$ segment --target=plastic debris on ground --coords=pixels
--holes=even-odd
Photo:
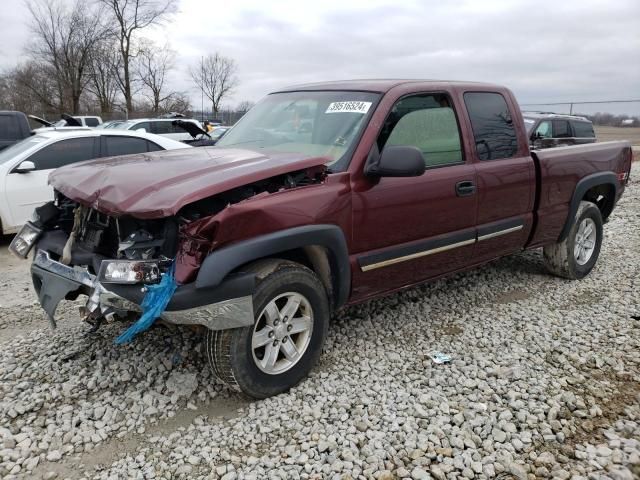
[[[140,318],[134,323],[115,340],[115,343],[119,345],[129,342],[138,334],[150,328],[157,318],[159,318],[166,308],[174,293],[177,287],[174,275],[175,269],[175,264],[172,264],[171,268],[165,273],[159,283],[155,285],[148,285],[146,294],[142,302],[141,307],[143,312]]]
[[[441,352],[436,352],[431,355],[431,357],[432,361],[436,364],[443,364],[451,362],[451,357]]]

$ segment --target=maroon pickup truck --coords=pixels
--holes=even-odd
[[[531,151],[519,107],[509,89],[489,84],[403,80],[375,80],[322,83],[293,87],[270,94],[257,105],[213,147],[149,153],[91,161],[60,168],[49,176],[57,200],[39,209],[10,246],[13,252],[24,257],[33,249],[32,277],[41,302],[52,323],[59,301],[88,295],[83,317],[94,326],[137,312],[138,318],[118,340],[125,341],[157,321],[196,326],[203,331],[211,368],[228,385],[260,399],[287,390],[306,376],[319,357],[333,310],[482,264],[524,249],[543,247],[545,261],[552,273],[577,280],[591,272],[599,255],[605,223],[623,193],[629,177],[632,155],[628,142],[611,142]]]

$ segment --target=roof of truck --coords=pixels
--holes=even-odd
[[[494,87],[501,90],[505,87],[479,82],[467,82],[443,80],[423,79],[360,79],[356,80],[342,80],[312,83],[289,86],[278,90],[274,93],[291,91],[310,90],[338,90],[367,91],[380,93],[384,93],[397,86],[405,84],[417,83],[424,84],[430,84],[434,88],[442,88],[446,86],[468,87],[471,88],[480,86],[485,87]]]

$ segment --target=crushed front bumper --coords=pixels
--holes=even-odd
[[[69,266],[52,259],[47,251],[37,248],[31,268],[32,279],[41,304],[47,315],[51,324],[55,328],[55,312],[60,301],[64,299],[75,299],[80,293],[89,296],[86,307],[88,312],[95,312],[101,315],[112,313],[141,312],[140,306],[145,294],[143,285],[108,284],[108,289],[95,278],[86,268]],[[252,296],[255,286],[255,276],[251,274],[231,275],[217,286],[199,290],[194,283],[178,287],[161,318],[169,323],[191,325],[201,325],[212,330],[236,328],[252,325],[254,321]]]

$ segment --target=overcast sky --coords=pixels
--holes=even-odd
[[[188,74],[188,67],[198,62],[200,56],[217,51],[236,60],[240,84],[229,104],[258,99],[271,90],[290,84],[322,80],[378,77],[452,79],[497,82],[511,87],[521,103],[582,100],[640,99],[640,0],[495,1],[446,1],[328,0],[319,1],[239,0],[225,3],[213,0],[180,0],[178,13],[164,28],[145,34],[162,44],[166,41],[178,52],[177,67],[171,78],[172,86],[189,93],[195,105],[200,106],[200,97]],[[30,17],[22,0],[12,2],[9,10],[3,0],[0,15],[0,68],[7,68],[19,61],[21,52],[30,38],[25,27]],[[605,111],[640,113],[640,103],[617,106],[576,107],[583,112]]]

